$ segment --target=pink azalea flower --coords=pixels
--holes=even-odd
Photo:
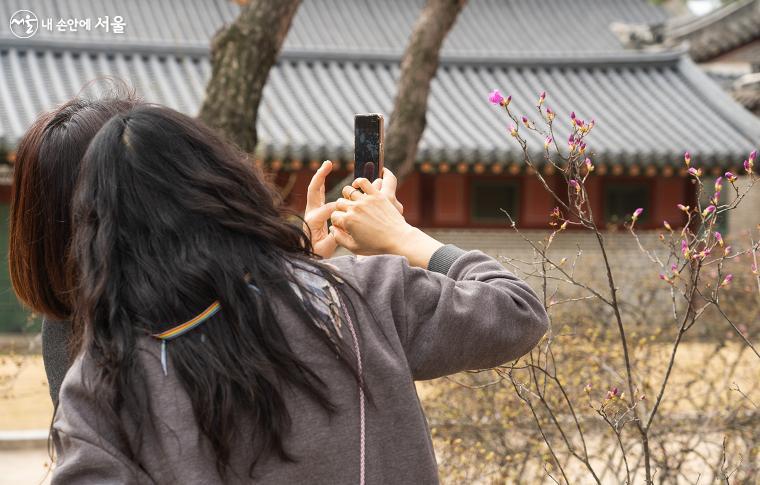
[[[489,95],[489,100],[492,104],[497,105],[501,105],[504,100],[503,96],[502,95],[498,89],[494,89]]]

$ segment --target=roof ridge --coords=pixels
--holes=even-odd
[[[705,27],[719,22],[732,15],[736,14],[740,11],[747,8],[751,10],[755,7],[760,7],[760,0],[740,0],[724,5],[702,16],[695,16],[690,19],[683,19],[683,22],[678,22],[678,18],[670,19],[671,26],[668,32],[670,36],[677,37],[683,36],[699,30]]]
[[[481,65],[485,67],[508,66],[556,66],[571,65],[581,67],[589,66],[620,65],[665,64],[677,62],[686,52],[686,48],[682,46],[677,48],[652,51],[592,52],[584,52],[571,55],[560,55],[554,54],[536,55],[532,53],[516,56],[442,54],[440,60],[440,65]],[[210,50],[208,46],[171,46],[132,42],[121,42],[93,44],[88,42],[72,41],[61,42],[44,39],[26,39],[22,42],[13,39],[0,37],[0,49],[30,50],[92,54],[104,53],[109,54],[121,54],[133,56],[154,55],[181,57],[208,57]],[[280,60],[323,62],[336,61],[349,62],[388,63],[400,63],[403,55],[391,50],[359,51],[354,52],[330,49],[285,49],[278,55]]]

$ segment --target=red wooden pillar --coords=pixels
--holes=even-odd
[[[592,173],[586,180],[584,184],[589,202],[589,205],[592,211],[594,220],[597,225],[603,226],[605,221],[604,206],[604,200],[603,182],[600,176],[596,176]]]
[[[447,173],[445,174],[437,174],[434,178],[433,184],[434,188],[433,203],[434,210],[432,216],[432,221],[434,226],[440,226],[458,227],[465,226],[468,221],[469,201],[466,200],[467,191],[466,186],[468,180],[466,176],[456,173]]]
[[[652,200],[653,204],[651,227],[661,227],[663,221],[667,220],[671,225],[678,226],[683,226],[686,220],[684,212],[677,208],[677,204],[692,205],[687,185],[682,177],[658,177],[654,179],[654,187]]]
[[[11,200],[11,185],[9,184],[0,184],[0,203],[5,204],[9,204]]]
[[[421,178],[419,172],[414,171],[405,178],[397,189],[397,199],[404,205],[404,217],[409,224],[416,226],[420,224],[421,220],[421,204],[422,200],[421,187]]]
[[[520,219],[519,223],[520,227],[539,228],[548,227],[549,215],[556,202],[552,196],[544,187],[538,178],[534,175],[524,175],[522,179],[520,190]],[[555,177],[545,177],[550,187],[554,187],[555,183]]]
[[[305,209],[308,185],[313,175],[313,171],[308,169],[301,169],[300,171],[287,173],[283,180],[286,185],[291,176],[295,177],[293,184],[287,196],[286,201],[287,205],[298,212],[303,213]]]

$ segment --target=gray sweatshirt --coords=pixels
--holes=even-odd
[[[536,295],[528,285],[503,268],[501,264],[480,251],[465,251],[450,245],[435,251],[428,270],[410,267],[406,259],[398,256],[342,257],[326,260],[338,269],[340,275],[361,289],[375,316],[374,321],[361,301],[351,301],[349,320],[355,328],[363,379],[371,396],[361,393],[355,377],[313,333],[304,331],[306,323],[284,305],[275,304],[279,322],[292,348],[330,385],[330,398],[339,410],[331,417],[317,404],[296,390],[285,391],[286,403],[293,425],[283,444],[297,461],[289,464],[273,456],[257,463],[254,471],[257,483],[398,484],[438,483],[436,461],[426,420],[413,381],[430,379],[462,371],[492,367],[520,357],[534,347],[548,327],[547,315]],[[83,380],[94,364],[86,354],[77,358],[63,381],[58,409],[53,426],[60,434],[57,465],[53,474],[53,484],[153,483],[222,484],[209,443],[199,432],[189,399],[168,362],[168,375],[164,375],[160,361],[160,345],[149,337],[138,343],[139,362],[146,367],[146,385],[151,392],[151,411],[161,430],[142,436],[143,445],[139,456],[129,460],[126,440],[99,417],[101,405]],[[227,483],[248,483],[251,443],[245,439],[250,433],[241,433],[241,441],[233,452]]]

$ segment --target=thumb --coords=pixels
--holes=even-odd
[[[397,189],[398,181],[395,175],[389,169],[385,168],[383,170],[383,177],[382,192],[387,195],[395,195]]]
[[[313,225],[320,225],[324,223],[329,219],[331,215],[336,209],[336,200],[311,210],[309,214],[308,213],[309,219],[307,222]]]

